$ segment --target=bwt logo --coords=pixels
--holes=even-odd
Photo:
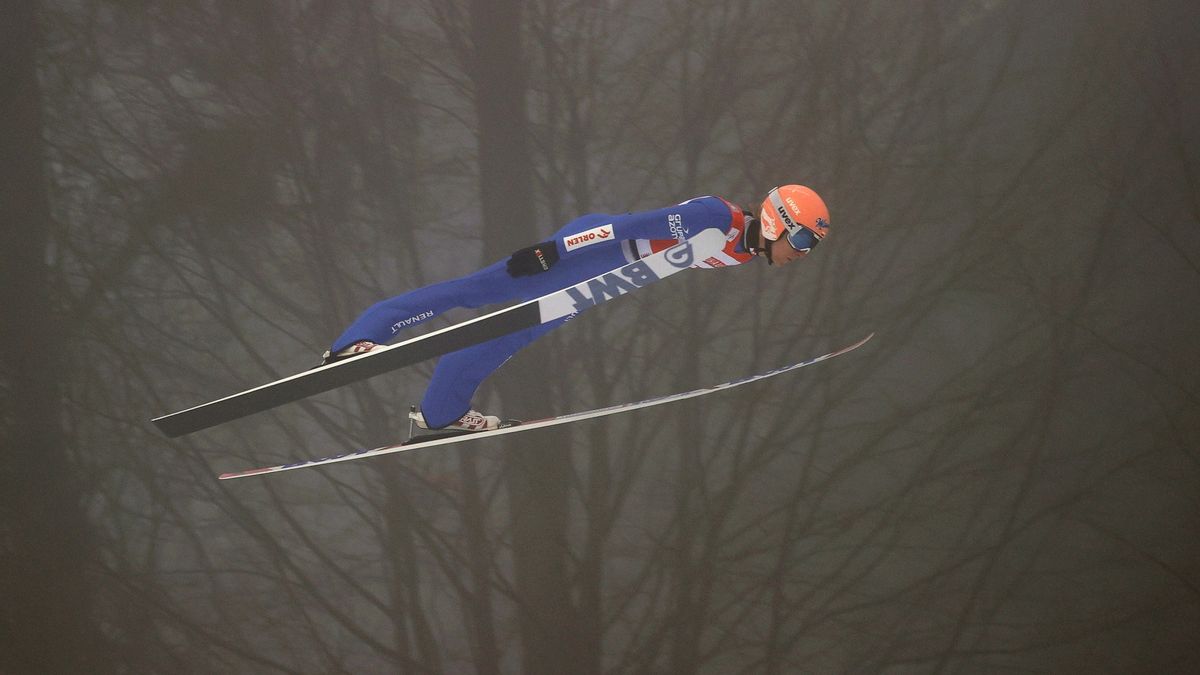
[[[581,233],[576,235],[569,236],[564,238],[564,246],[567,252],[579,248],[610,239],[613,235],[613,229],[611,223]]]
[[[578,285],[564,289],[574,303],[573,309],[576,313],[642,287],[661,278],[650,266],[643,262],[637,262]],[[682,269],[693,266],[694,254],[691,244],[684,244],[671,248],[664,257],[672,266]]]

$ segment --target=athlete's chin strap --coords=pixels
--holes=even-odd
[[[769,265],[773,265],[770,243],[763,239],[758,219],[750,212],[744,210],[743,248],[755,255],[761,255],[765,257]]]

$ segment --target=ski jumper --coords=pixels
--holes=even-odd
[[[453,307],[475,308],[490,304],[529,300],[570,286],[662,250],[706,229],[717,228],[727,235],[727,246],[721,253],[694,264],[692,268],[714,268],[742,264],[754,257],[744,244],[748,215],[739,207],[718,197],[704,196],[662,209],[621,215],[591,214],[576,218],[553,235],[560,258],[548,271],[518,278],[508,275],[505,259],[464,277],[430,285],[377,303],[365,311],[330,347],[334,353],[362,339],[382,345],[396,338],[400,332],[425,322]],[[527,344],[571,319],[573,315],[523,330],[443,356],[438,363],[420,406],[428,426],[438,428],[454,422],[469,410],[472,397],[482,381]]]

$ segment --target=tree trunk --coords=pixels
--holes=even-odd
[[[67,461],[62,423],[62,345],[56,340],[62,332],[54,315],[55,301],[46,260],[50,215],[43,165],[41,104],[36,65],[37,18],[34,2],[11,3],[0,20],[0,62],[5,66],[0,82],[0,227],[0,304],[5,315],[0,327],[0,410],[0,435],[3,457],[0,467],[0,664],[0,672],[78,673],[107,671],[89,600],[86,563],[93,550],[78,487]]]
[[[584,672],[587,667],[572,660],[577,651],[567,565],[566,519],[569,458],[563,449],[565,434],[555,431],[508,442],[505,457],[510,463],[507,473],[513,523],[513,550],[525,673]],[[471,27],[475,50],[472,72],[479,129],[480,189],[487,263],[502,258],[516,249],[542,239],[533,217],[533,169],[529,146],[526,101],[527,84],[521,47],[521,0],[472,0]],[[502,400],[526,409],[550,410],[550,398],[544,383],[545,373],[513,367],[503,373],[498,385]]]

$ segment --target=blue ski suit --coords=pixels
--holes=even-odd
[[[717,228],[727,234],[727,247],[720,253],[692,266],[706,268],[730,266],[747,262],[754,256],[745,246],[745,229],[750,219],[741,208],[718,197],[704,196],[662,209],[621,215],[591,214],[576,218],[553,235],[560,258],[549,270],[531,276],[513,277],[507,272],[505,259],[464,277],[426,286],[380,302],[367,309],[330,347],[333,353],[363,339],[382,345],[396,338],[398,334],[455,307],[475,308],[490,304],[529,300],[573,285],[666,248],[707,228]],[[472,397],[483,380],[526,345],[573,317],[569,316],[523,330],[443,356],[438,363],[420,407],[430,427],[438,428],[456,421],[470,409]]]

